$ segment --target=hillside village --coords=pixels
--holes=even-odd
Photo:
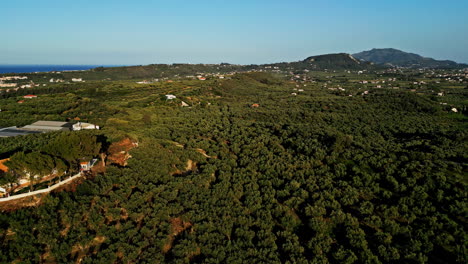
[[[9,88],[7,89],[0,90],[0,92],[5,92],[7,93],[11,91],[17,91],[20,89],[30,88],[37,87],[44,87],[48,85],[44,80],[39,80],[40,83],[36,83],[32,80],[29,80],[29,76],[5,76],[0,78],[0,88]],[[86,82],[81,78],[71,78],[71,81],[66,82],[62,79],[56,79],[52,78],[48,81],[51,83],[69,83]],[[42,73],[31,73],[28,75],[35,74],[44,74]],[[15,80],[17,82],[11,82]]]

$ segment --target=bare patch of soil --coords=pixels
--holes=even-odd
[[[170,251],[171,248],[176,237],[181,233],[191,227],[192,227],[192,223],[183,220],[179,217],[175,218],[170,219],[171,228],[169,236],[168,234],[168,239],[167,243],[163,245],[162,252],[165,254]]]
[[[116,164],[122,166],[126,166],[127,164],[127,160],[132,157],[129,153],[130,150],[138,146],[138,143],[137,143],[133,141],[129,138],[126,138],[122,140],[111,144],[108,150],[109,154],[107,158],[108,163],[111,164]]]

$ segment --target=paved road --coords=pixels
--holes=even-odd
[[[48,193],[59,187],[64,185],[78,178],[83,176],[83,174],[79,173],[69,178],[49,187],[45,189],[38,190],[31,192],[15,195],[10,196],[8,197],[0,198],[0,202],[4,202],[18,199],[26,197],[32,196],[43,193]]]

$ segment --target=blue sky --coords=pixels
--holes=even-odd
[[[375,48],[395,48],[439,59],[449,59],[459,62],[468,62],[468,0],[435,1],[431,0],[376,0],[372,1],[346,0],[239,0],[235,1],[125,0],[16,0],[2,2],[0,6],[0,64],[105,64],[134,65],[156,63],[215,63],[224,62],[246,64],[302,60],[309,56],[328,53],[345,52],[352,53]]]

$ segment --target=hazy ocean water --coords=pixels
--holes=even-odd
[[[40,72],[61,71],[84,70],[86,70],[102,66],[104,65],[0,65],[0,74],[5,73],[23,73]],[[108,68],[111,65],[107,65]]]

